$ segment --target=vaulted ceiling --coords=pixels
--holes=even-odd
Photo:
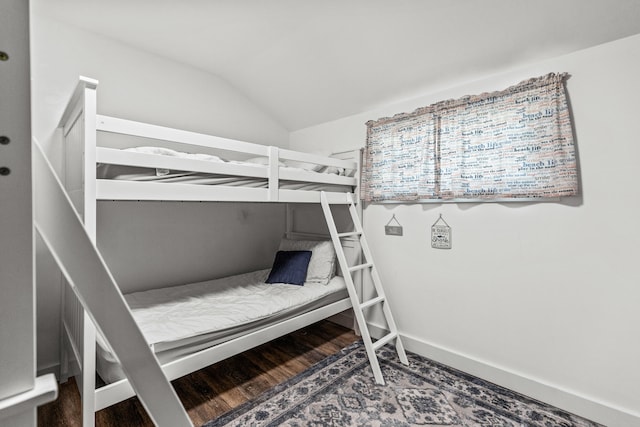
[[[221,77],[291,131],[372,109],[377,106],[523,64],[534,62],[640,33],[640,0],[206,0],[31,0],[34,11],[136,47],[201,69]]]

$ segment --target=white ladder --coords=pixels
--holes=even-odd
[[[408,360],[389,306],[375,265],[361,225],[352,194],[347,194],[347,201],[349,205],[349,210],[355,231],[338,233],[330,204],[325,193],[321,192],[321,204],[336,253],[338,261],[344,277],[355,315],[376,382],[381,385],[385,383],[375,351],[394,340],[397,353],[400,360],[403,364],[408,365]],[[385,336],[373,342],[365,319],[364,310],[379,304],[381,305],[383,314],[389,330]],[[376,296],[366,301],[361,302],[354,284],[352,273],[366,269],[370,270],[372,280]],[[364,259],[362,263],[358,265],[350,266],[345,254],[342,242],[346,238],[354,238],[358,239]]]

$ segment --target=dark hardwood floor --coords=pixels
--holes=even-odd
[[[206,368],[173,381],[173,385],[195,426],[199,426],[248,401],[274,386],[298,374],[326,357],[335,353],[358,339],[353,331],[328,321],[323,321]],[[38,409],[38,427],[60,426],[81,426],[80,409],[80,399],[77,387],[73,379],[60,386],[59,399]],[[101,427],[154,426],[136,397],[104,409],[96,414],[96,426]]]

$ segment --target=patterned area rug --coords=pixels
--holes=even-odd
[[[424,425],[429,426],[468,426],[603,427],[598,424],[565,412],[417,355],[408,353],[410,366],[400,364],[392,347],[384,347],[378,354],[387,385],[383,386],[375,384],[363,344],[359,342],[326,359],[301,374],[263,394],[258,398],[206,424],[205,427],[240,426],[368,426],[392,427]]]

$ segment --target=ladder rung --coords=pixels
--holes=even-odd
[[[351,272],[364,269],[373,267],[373,263],[364,263],[366,264],[357,265],[349,268],[350,273]]]
[[[397,333],[395,333],[391,332],[380,339],[373,343],[373,350],[377,350],[392,340],[397,337]]]
[[[358,236],[363,234],[362,232],[354,231],[356,232],[352,232],[338,233],[338,237],[340,238],[347,237]]]
[[[367,308],[376,304],[384,301],[386,297],[382,296],[378,296],[378,297],[372,299],[362,303],[361,305],[360,303],[360,308],[363,309]]]

